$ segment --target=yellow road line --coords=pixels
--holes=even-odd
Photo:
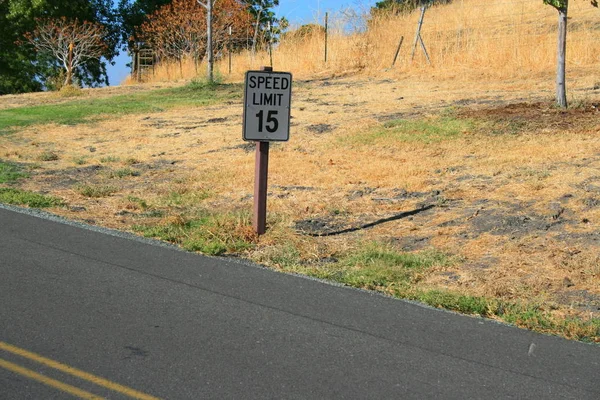
[[[17,347],[4,342],[0,341],[0,349],[28,359],[58,370],[84,380],[130,397],[135,399],[144,400],[159,400],[158,398],[146,394],[116,383],[110,381],[105,379],[77,369],[26,350]]]
[[[102,400],[103,398],[78,388],[53,379],[28,369],[4,360],[0,358],[0,367],[34,380],[62,391],[85,400]]]

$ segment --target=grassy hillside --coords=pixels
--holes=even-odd
[[[568,112],[553,107],[550,90],[510,87],[502,80],[486,84],[495,90],[478,91],[460,81],[375,78],[362,76],[301,82],[294,86],[291,141],[272,145],[269,178],[268,234],[256,238],[251,226],[254,155],[254,144],[241,141],[242,94],[239,86],[194,85],[165,90],[140,89],[137,94],[94,97],[94,90],[73,101],[44,96],[44,107],[29,105],[18,96],[6,97],[0,115],[7,132],[0,139],[0,202],[48,208],[64,217],[129,231],[175,243],[190,251],[245,257],[281,270],[305,274],[450,309],[501,320],[532,329],[587,341],[600,341],[600,273],[598,257],[600,138],[600,89],[577,90],[578,100]]]
[[[479,81],[485,77],[510,78],[552,73],[555,69],[557,26],[557,13],[554,8],[544,5],[542,1],[518,0],[489,1],[485,0],[456,0],[449,4],[430,8],[425,15],[422,36],[433,63],[429,67],[421,49],[417,48],[415,59],[411,61],[412,46],[420,13],[418,10],[408,15],[394,16],[382,16],[372,19],[363,15],[362,22],[369,30],[361,33],[347,33],[348,19],[341,15],[333,15],[331,19],[328,52],[328,63],[324,63],[324,35],[320,32],[304,38],[289,36],[274,48],[273,63],[276,70],[291,71],[297,77],[326,76],[360,72],[377,76],[385,70],[389,77],[420,76],[434,76],[436,80],[457,79],[469,81]],[[569,7],[569,33],[567,54],[568,69],[571,74],[595,73],[598,82],[597,66],[600,61],[600,11],[585,1],[572,1]],[[228,76],[228,59],[224,56],[219,63],[218,68],[222,75],[234,80],[240,80],[246,70],[269,64],[269,55],[263,51],[255,56],[245,53],[234,55],[232,76]],[[163,65],[150,80],[161,81],[193,78],[196,74],[193,63],[187,63],[180,74],[179,65]],[[404,41],[396,66],[391,70],[392,61],[401,36]]]

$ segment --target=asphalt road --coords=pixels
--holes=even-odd
[[[600,347],[537,334],[485,320],[456,315],[373,294],[275,272],[231,260],[209,258],[128,238],[120,237],[0,208],[0,399],[56,399],[97,396],[111,398],[149,398],[142,394],[169,399],[316,399],[337,398],[360,399],[600,399]]]

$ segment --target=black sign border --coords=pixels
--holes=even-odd
[[[289,141],[290,136],[291,114],[291,101],[292,95],[293,77],[291,72],[275,71],[250,70],[245,72],[244,86],[243,119],[243,140],[251,142],[285,142]],[[277,75],[277,74],[289,76],[290,80],[290,89],[289,87],[290,100],[288,109],[287,130],[287,139],[266,139],[268,140],[250,139],[246,138],[246,118],[248,87],[248,77],[250,73],[256,73],[268,75]]]

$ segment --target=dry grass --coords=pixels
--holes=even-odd
[[[291,36],[282,39],[273,51],[273,63],[276,70],[290,71],[298,78],[320,76],[336,76],[358,72],[370,75],[380,75],[384,70],[389,77],[414,77],[444,79],[458,79],[477,82],[487,77],[510,79],[551,74],[555,68],[557,11],[539,2],[524,0],[507,0],[496,2],[477,0],[456,0],[450,4],[431,8],[426,13],[422,35],[433,64],[428,66],[422,51],[417,47],[415,60],[411,60],[412,46],[420,10],[407,15],[374,18],[367,23],[369,28],[366,32],[349,34],[335,27],[329,35],[328,62],[324,63],[324,35],[320,32],[301,39]],[[594,71],[600,59],[599,25],[598,21],[599,11],[583,1],[570,3],[569,18],[570,29],[567,53],[570,70]],[[233,71],[229,76],[227,56],[223,57],[216,68],[222,76],[234,81],[242,80],[245,71],[270,64],[269,54],[264,52],[253,55],[245,52],[233,56]],[[149,81],[168,81],[193,78],[204,73],[205,66],[197,67],[191,62],[184,62],[181,66],[177,63],[161,65]],[[401,35],[404,42],[395,68],[390,67]],[[342,16],[330,26],[344,26]]]
[[[597,316],[600,299],[596,235],[600,218],[597,170],[600,165],[600,128],[597,108],[598,90],[577,90],[576,96],[589,100],[581,107],[562,112],[551,105],[551,91],[518,90],[514,87],[542,86],[539,80],[518,81],[511,91],[501,91],[502,82],[487,82],[496,91],[476,92],[458,82],[415,81],[356,77],[302,82],[294,87],[291,142],[272,145],[270,164],[269,231],[258,240],[248,233],[248,212],[251,208],[254,170],[253,146],[241,141],[241,100],[194,109],[184,108],[96,121],[72,126],[31,126],[5,137],[0,144],[0,159],[36,167],[19,184],[20,189],[48,193],[64,200],[69,206],[52,210],[65,216],[119,229],[134,230],[165,238],[179,235],[183,247],[216,253],[233,251],[276,268],[327,277],[324,264],[375,240],[409,252],[431,249],[452,255],[460,262],[431,268],[418,274],[417,290],[449,290],[467,296],[489,297],[508,302],[533,302],[556,318]],[[306,235],[356,227],[424,206],[435,206],[426,212],[345,234],[321,237]],[[38,163],[40,152],[57,151],[59,158]],[[393,294],[398,290],[394,285],[378,288]],[[515,322],[527,327],[532,322]],[[435,296],[426,300],[438,304]]]

